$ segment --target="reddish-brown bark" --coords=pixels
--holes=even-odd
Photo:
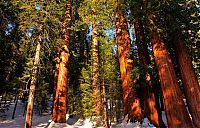
[[[145,76],[146,85],[143,89],[144,109],[144,114],[148,117],[152,124],[153,124],[156,126],[161,126],[163,127],[162,117],[159,105],[159,102],[155,102],[159,100],[156,100],[155,89],[157,89],[153,86],[156,86],[152,83],[151,78],[151,74],[147,71],[147,67],[148,67],[150,63],[150,59],[149,57],[147,44],[144,38],[144,30],[142,21],[140,19],[136,19],[134,23],[135,32],[136,36],[136,38],[138,49],[139,60],[141,65],[142,70],[146,72],[143,75],[144,78]]]
[[[174,38],[173,43],[174,47],[180,70],[182,80],[184,89],[184,92],[188,106],[190,113],[192,117],[193,122],[196,127],[200,128],[200,87],[198,81],[197,76],[195,73],[192,63],[192,61],[186,47],[182,38],[181,37],[180,33],[181,32],[177,33],[179,31],[175,32],[174,31],[173,40]]]
[[[60,60],[61,58],[61,61],[59,65],[59,71],[57,84],[55,100],[54,101],[54,109],[52,109],[56,112],[52,112],[57,116],[52,118],[56,120],[52,120],[57,123],[65,123],[66,121],[66,103],[67,89],[68,73],[68,67],[67,69],[69,54],[67,49],[64,49],[61,53]]]
[[[188,128],[192,127],[192,123],[190,118],[183,101],[183,97],[178,83],[176,79],[175,71],[170,57],[166,46],[163,39],[155,28],[155,24],[154,21],[155,15],[151,14],[149,15],[148,16],[148,20],[151,36],[151,44],[152,44],[155,61],[158,69],[161,85],[162,90],[164,98],[165,109],[167,117],[168,127],[173,128],[177,127],[178,128]]]
[[[57,61],[55,70],[54,74],[54,78],[53,87],[53,101],[55,101],[56,94],[57,84],[58,77],[59,71],[59,64]],[[56,105],[55,107],[53,103],[52,108],[52,119],[53,121],[57,120],[56,117],[57,119],[56,113],[57,115],[56,110],[59,108],[56,108]]]
[[[132,59],[129,57],[130,53],[130,44],[131,46],[130,37],[128,32],[128,28],[126,19],[120,10],[119,7],[118,10],[117,9],[115,17],[116,33],[116,37],[118,45],[118,53],[120,66],[120,70],[122,83],[123,94],[124,112],[125,116],[127,113],[129,117],[131,120],[140,120],[142,116],[141,106],[140,105],[140,101],[138,97],[137,96],[136,91],[133,86],[133,85],[135,81],[132,79],[131,78],[131,71],[133,67],[134,63]]]
[[[56,93],[54,103],[53,115],[52,119],[54,119],[53,121],[57,123],[65,123],[66,121],[66,117],[67,99],[67,87],[69,70],[68,69],[69,57],[69,53],[70,37],[70,30],[67,28],[70,27],[71,19],[72,2],[73,1],[69,0],[67,4],[66,5],[66,9],[64,17],[63,25],[62,29],[63,39],[63,43],[60,56],[59,71],[57,83]]]

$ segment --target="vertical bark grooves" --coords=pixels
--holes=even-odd
[[[98,38],[95,18],[96,18],[96,13],[94,9],[91,11],[93,11],[92,13],[93,17],[92,24],[92,84],[93,92],[94,104],[94,108],[96,116],[100,116],[101,106],[100,88],[99,77],[99,59],[98,55],[99,57],[98,44]]]
[[[67,98],[67,92],[68,76],[69,72],[68,68],[69,58],[69,54],[70,36],[70,31],[68,28],[71,24],[71,20],[72,2],[73,1],[69,0],[68,1],[66,5],[66,9],[65,13],[64,18],[62,29],[63,39],[63,43],[60,56],[59,71],[57,85],[55,98],[54,103],[54,115],[52,115],[57,117],[52,117],[53,121],[57,123],[65,123],[66,121],[66,116]]]
[[[146,72],[143,75],[144,79],[145,77],[146,85],[148,86],[143,87],[144,99],[144,112],[151,122],[156,126],[160,126],[165,127],[163,126],[164,124],[162,120],[162,117],[160,109],[159,104],[155,98],[155,89],[157,88],[153,86],[156,86],[152,83],[151,79],[151,74],[146,70],[149,64],[150,64],[150,60],[148,52],[147,44],[144,38],[144,30],[143,26],[142,21],[141,19],[136,19],[135,23],[134,21],[134,25],[136,36],[136,38],[138,49],[139,60],[142,67],[142,70]]]
[[[33,69],[31,80],[30,86],[29,95],[27,103],[27,108],[26,115],[25,124],[25,128],[30,128],[32,123],[33,108],[34,102],[35,88],[37,79],[38,67],[40,63],[40,53],[42,38],[41,40],[41,35],[39,35],[38,40],[38,42],[35,55]]]
[[[173,128],[177,127],[184,128],[191,128],[192,126],[191,120],[184,104],[182,94],[180,88],[176,79],[176,77],[172,62],[170,57],[168,53],[167,47],[165,45],[163,40],[160,36],[156,29],[154,29],[154,15],[150,14],[148,17],[149,26],[151,30],[151,41],[155,58],[155,61],[158,69],[161,85],[162,90],[164,98],[165,109],[167,117],[168,125],[168,127]]]
[[[56,93],[57,85],[59,70],[59,62],[56,62],[56,66],[54,74],[53,90],[53,101],[55,101]],[[56,110],[59,108],[55,108],[58,106],[54,106],[54,104],[53,102],[52,109],[52,120],[55,121],[57,120],[56,114],[57,116]]]
[[[57,123],[65,123],[66,121],[66,99],[67,85],[68,73],[68,69],[67,69],[69,53],[66,51],[62,51],[61,54],[60,58],[61,60],[59,67],[59,72],[57,85],[56,94],[54,102],[54,106],[56,110],[56,120],[53,120]]]
[[[173,35],[174,39],[173,43],[180,70],[181,75],[183,83],[184,91],[189,110],[192,117],[193,122],[196,127],[200,128],[200,88],[197,77],[194,70],[192,63],[192,61],[188,53],[186,46],[185,47],[184,42],[181,38],[181,35],[177,33],[178,34],[174,33]]]
[[[116,37],[118,45],[118,53],[119,57],[120,69],[122,83],[123,95],[124,109],[124,113],[125,115],[129,114],[128,115],[131,120],[140,120],[142,115],[141,109],[140,102],[139,98],[138,98],[135,90],[133,86],[134,82],[131,78],[131,72],[133,65],[133,60],[129,58],[130,46],[130,38],[127,28],[128,30],[126,18],[124,16],[121,12],[119,12],[120,9],[118,8],[116,12],[115,18],[116,32]]]

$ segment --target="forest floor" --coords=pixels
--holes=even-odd
[[[32,127],[35,128],[92,128],[94,122],[90,122],[90,120],[88,119],[83,120],[78,118],[78,117],[69,118],[69,115],[67,115],[66,121],[68,122],[63,124],[59,123],[59,124],[52,122],[51,117],[51,113],[45,112],[47,113],[43,113],[41,116],[39,116],[34,113],[33,114]],[[12,120],[12,115],[14,107],[14,103],[11,104],[9,110],[4,113],[1,113],[0,111],[0,128],[23,128],[24,126],[25,116],[23,116],[24,111],[24,107],[23,103],[19,100],[15,114],[15,118],[13,119]],[[155,127],[147,120],[149,119],[145,118],[142,124],[138,123],[139,122],[133,123],[127,123],[126,120],[128,119],[124,118],[120,124],[113,124],[113,122],[111,128],[150,128]],[[166,124],[166,120],[165,115],[163,112],[164,121]]]
[[[23,128],[24,126],[25,116],[23,116],[24,112],[24,104],[20,101],[22,100],[19,100],[17,106],[15,114],[15,118],[13,119],[12,120],[12,115],[14,107],[14,103],[11,103],[11,104],[8,111],[5,111],[5,113],[0,113],[0,128]],[[47,122],[51,119],[51,115],[48,113],[43,113],[42,116],[39,116],[34,113],[33,114],[33,120],[32,124],[33,128],[43,128],[49,124],[49,122]]]

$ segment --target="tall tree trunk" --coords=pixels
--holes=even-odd
[[[63,25],[62,29],[63,39],[63,43],[61,52],[60,56],[59,71],[57,85],[55,98],[54,102],[54,106],[55,108],[53,114],[54,112],[53,119],[54,119],[53,121],[57,123],[65,123],[66,121],[66,116],[67,98],[67,92],[68,76],[68,72],[69,54],[70,36],[70,30],[67,28],[70,27],[71,22],[71,18],[72,2],[73,1],[69,0],[68,1],[66,5],[66,9],[64,17]]]
[[[93,10],[93,17],[94,17],[92,21],[92,84],[93,92],[94,104],[94,108],[96,116],[100,116],[101,106],[100,87],[99,78],[99,53],[98,48],[99,50],[98,42],[98,38],[95,18],[96,18],[96,13],[94,9]]]
[[[155,85],[153,84],[151,80],[152,78],[151,74],[147,71],[147,67],[148,67],[150,63],[150,59],[149,56],[147,43],[145,40],[144,30],[142,20],[138,18],[138,19],[135,20],[134,25],[136,36],[136,40],[137,42],[139,59],[141,66],[142,70],[145,71],[142,78],[145,78],[146,84],[148,86],[143,87],[143,91],[144,109],[145,112],[144,112],[151,122],[153,124],[158,127],[158,126],[163,127],[164,127],[164,124],[162,120],[162,114],[160,110],[159,104],[160,103],[156,101],[155,89],[156,89]]]
[[[179,66],[183,84],[184,90],[184,92],[188,106],[190,113],[192,117],[193,122],[196,127],[200,128],[200,87],[198,81],[197,76],[195,73],[190,56],[188,53],[187,49],[181,36],[180,32],[178,32],[178,31],[173,33],[173,43],[175,51]]]
[[[104,68],[105,64],[104,66],[105,55],[103,51],[102,56],[102,63],[101,68],[102,66],[101,72],[102,70],[101,75],[102,73],[101,80],[101,85],[102,83],[101,87],[102,93],[101,91],[102,102],[101,102],[103,106],[102,107],[103,124],[103,127],[108,128],[110,128],[109,122],[108,111],[107,95],[107,93],[110,93],[110,91],[106,86],[105,73]],[[109,96],[112,97],[112,94]]]
[[[39,35],[38,39],[38,43],[37,45],[35,57],[34,62],[32,75],[31,80],[29,94],[27,106],[26,117],[25,124],[25,128],[30,128],[32,123],[33,108],[34,102],[35,88],[37,79],[38,67],[40,63],[40,53],[42,38],[41,40],[41,35]]]
[[[121,78],[122,82],[123,98],[124,110],[124,114],[129,116],[129,119],[134,120],[140,120],[142,116],[141,106],[140,105],[140,101],[136,93],[136,91],[133,85],[135,81],[132,79],[131,78],[131,71],[132,69],[134,64],[133,60],[129,57],[130,53],[130,47],[131,43],[130,38],[128,31],[128,28],[126,19],[122,13],[121,8],[117,8],[116,11],[115,17],[116,33],[116,37],[118,45],[118,52],[120,67]]]
[[[115,112],[116,118],[116,123],[120,123],[120,120],[122,116],[121,113],[121,108],[123,99],[122,96],[123,98],[122,93],[117,93],[115,91],[115,99],[114,97],[116,106],[116,112],[115,110],[116,114]],[[118,80],[116,87],[116,91],[117,90],[120,92],[121,92],[121,82]],[[118,74],[117,79],[120,79],[121,75],[120,77],[120,74]],[[118,66],[119,68],[119,64],[118,62]]]
[[[54,75],[53,89],[53,102],[54,102],[55,101],[56,93],[57,85],[59,70],[59,62],[56,62],[56,65]],[[57,120],[56,117],[57,119],[57,115],[56,110],[59,108],[55,108],[58,106],[54,106],[54,103],[53,103],[52,108],[52,119],[53,121]]]
[[[103,99],[103,119],[104,123],[103,123],[105,128],[110,128],[108,114],[108,107],[106,95],[106,89],[105,80],[103,77],[102,83],[102,87],[103,87],[102,91]]]
[[[15,105],[13,110],[12,119],[14,119],[15,114],[18,102],[19,94],[18,95],[18,90],[16,91],[17,93],[15,95]]]
[[[178,83],[176,79],[176,77],[171,58],[170,57],[166,46],[164,43],[164,41],[160,35],[157,29],[155,29],[155,25],[154,21],[155,19],[155,15],[149,13],[148,18],[148,25],[150,29],[151,41],[156,64],[158,69],[161,85],[162,90],[164,98],[165,109],[167,117],[168,125],[168,127],[172,128],[177,127],[184,128],[188,128],[192,127],[191,119],[190,118],[183,101],[183,97]]]

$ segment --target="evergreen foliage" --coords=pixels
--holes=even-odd
[[[80,94],[81,98],[82,114],[84,118],[88,118],[88,117],[90,118],[92,116],[93,112],[93,107],[92,109],[93,102],[92,91],[90,75],[90,69],[88,69],[89,67],[87,66],[86,68],[82,68],[81,75],[82,73],[82,76],[81,81],[82,81],[80,85]]]
[[[151,81],[155,86],[153,91],[157,92],[160,103],[163,100],[161,84],[161,78],[158,73],[159,71],[155,63],[155,57],[153,53],[152,42],[152,36],[153,28],[162,37],[168,53],[173,62],[173,69],[175,69],[177,79],[181,88],[185,86],[181,77],[181,73],[173,44],[174,37],[179,35],[174,34],[179,32],[184,44],[189,50],[189,54],[192,59],[193,67],[197,75],[199,84],[200,82],[200,5],[198,0],[180,0],[176,1],[166,0],[147,0],[140,1],[136,0],[126,1],[121,1],[117,6],[118,0],[72,0],[72,19],[70,27],[66,28],[71,30],[70,36],[69,57],[69,70],[67,96],[68,107],[67,111],[71,114],[79,115],[84,118],[92,118],[94,115],[94,109],[95,97],[93,97],[92,78],[93,63],[92,52],[92,21],[95,22],[97,31],[99,68],[99,80],[101,96],[101,114],[102,118],[106,107],[108,116],[111,121],[119,120],[120,115],[123,111],[122,99],[123,95],[122,88],[122,84],[120,76],[119,56],[117,52],[117,47],[116,36],[114,22],[114,16],[120,5],[128,22],[128,27],[131,38],[131,49],[128,58],[134,59],[134,65],[131,71],[131,77],[134,81],[134,85],[137,89],[137,93],[142,101],[142,108],[145,109],[144,100],[142,89],[147,87],[147,84],[145,75],[147,72],[151,74]],[[32,75],[33,77],[35,51],[38,41],[38,36],[42,37],[40,56],[40,64],[36,66],[38,71],[37,78],[35,99],[36,103],[34,107],[39,115],[46,111],[50,111],[49,109],[50,105],[49,100],[54,100],[49,97],[55,91],[54,84],[56,82],[54,75],[56,71],[56,62],[58,65],[60,61],[59,54],[62,50],[63,40],[63,36],[62,29],[65,24],[69,24],[65,20],[64,14],[66,10],[66,0],[0,0],[0,93],[0,108],[5,104],[5,100],[11,100],[14,95],[18,92],[21,99],[25,99],[30,86]],[[144,31],[141,35],[144,40],[147,44],[150,61],[148,66],[143,68],[139,60],[138,46],[134,25],[139,18],[141,20]],[[148,22],[149,13],[154,16],[155,21]],[[164,111],[166,107],[161,106]],[[182,94],[185,95],[182,88]]]

